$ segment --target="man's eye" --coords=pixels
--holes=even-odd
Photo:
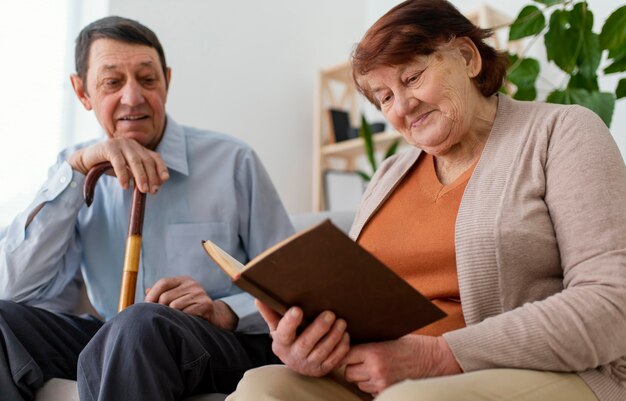
[[[156,84],[157,82],[157,81],[156,77],[152,76],[146,76],[148,77],[141,78],[140,81],[146,86],[152,86]]]
[[[116,79],[108,79],[104,81],[105,85],[105,86],[110,87],[114,87],[118,85],[120,81]]]

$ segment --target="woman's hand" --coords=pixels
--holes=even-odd
[[[78,150],[68,158],[68,162],[74,170],[86,174],[96,164],[107,161],[111,163],[116,176],[123,189],[128,189],[132,177],[141,192],[155,194],[158,190],[159,186],[170,177],[166,166],[158,153],[144,147],[135,140],[126,138],[113,138]]]
[[[199,283],[188,276],[175,276],[177,277],[163,278],[157,281],[152,288],[146,289],[146,294],[145,301],[150,302],[159,303],[192,315],[198,316],[221,328],[228,330],[234,330],[238,322],[238,318],[228,305],[221,301],[213,301]]]
[[[346,364],[345,379],[349,382],[355,383],[361,390],[376,395],[391,385],[406,379],[413,379],[448,375],[462,373],[461,369],[444,338],[416,335],[407,335],[397,340],[353,346],[343,362]]]
[[[257,300],[256,304],[261,314],[268,324],[273,341],[272,350],[281,360],[286,365],[298,373],[309,376],[320,377],[325,375],[338,366],[350,349],[348,333],[346,331],[346,322],[342,319],[336,319],[335,315],[329,311],[323,312],[298,335],[296,330],[303,320],[302,310],[294,306],[282,317],[270,308]]]

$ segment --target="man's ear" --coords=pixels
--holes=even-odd
[[[92,105],[84,87],[83,80],[76,74],[71,74],[70,78],[73,89],[76,95],[80,101],[83,105],[85,109],[89,111],[92,110]]]
[[[169,91],[169,87],[171,80],[171,69],[172,68],[168,67],[166,69],[166,77],[165,75],[166,83],[166,87]]]
[[[459,50],[461,54],[465,60],[466,68],[467,73],[470,78],[474,78],[479,75],[482,68],[482,58],[476,46],[472,40],[468,37],[460,37],[456,39],[456,43]]]

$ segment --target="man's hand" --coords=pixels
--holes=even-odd
[[[354,383],[363,391],[376,395],[391,385],[406,379],[413,379],[448,375],[462,373],[461,369],[444,338],[415,335],[407,335],[397,340],[377,343],[372,343],[354,346],[344,360],[346,367],[344,375],[346,380]]]
[[[144,147],[135,140],[126,138],[113,138],[76,151],[69,157],[68,162],[74,170],[86,174],[95,165],[102,162],[108,161],[112,164],[115,174],[123,189],[127,189],[131,178],[133,178],[140,191],[146,193],[156,193],[160,185],[170,177],[166,166],[159,154]]]
[[[336,368],[349,351],[349,337],[346,331],[346,324],[344,320],[336,318],[332,312],[326,311],[322,313],[298,336],[296,331],[303,319],[302,311],[298,307],[293,307],[282,317],[257,299],[256,303],[261,314],[268,324],[273,341],[272,350],[285,364],[298,373],[309,376],[320,377],[329,373],[332,369]]]
[[[200,284],[188,276],[175,276],[177,277],[164,278],[157,281],[152,288],[147,288],[145,301],[159,303],[165,305],[192,315],[198,316],[221,328],[228,330],[234,330],[238,322],[238,318],[228,305],[221,301],[213,301],[207,294]]]

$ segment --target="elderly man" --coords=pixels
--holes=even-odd
[[[199,241],[209,238],[244,263],[294,230],[267,174],[254,152],[242,142],[227,136],[180,125],[164,112],[171,72],[158,39],[152,31],[134,20],[108,16],[85,27],[76,40],[76,74],[70,77],[74,91],[86,110],[93,110],[107,138],[75,146],[62,152],[32,204],[12,222],[0,242],[0,401],[29,400],[45,380],[55,377],[77,380],[81,400],[172,400],[200,392],[230,392],[246,369],[277,361],[272,352],[265,325],[258,315],[251,297],[237,289],[204,254]],[[150,195],[146,207],[140,270],[137,287],[137,303],[118,315],[116,311],[131,197],[131,178],[141,191]],[[105,320],[48,311],[32,306],[58,296],[81,268],[92,304]],[[112,164],[116,177],[104,176],[98,183],[94,206],[86,209],[81,191],[86,173],[95,165],[106,160]]]

